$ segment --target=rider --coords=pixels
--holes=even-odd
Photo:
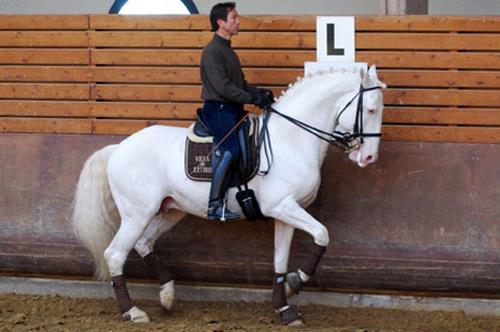
[[[202,84],[201,97],[204,101],[202,116],[214,135],[213,147],[220,143],[215,153],[220,159],[219,163],[213,167],[213,177],[210,192],[207,215],[207,220],[232,220],[240,218],[239,214],[232,212],[226,208],[224,199],[228,181],[232,174],[232,168],[238,160],[240,151],[237,135],[237,130],[233,131],[229,136],[225,137],[244,115],[243,104],[253,104],[263,108],[271,104],[273,99],[271,90],[261,89],[250,85],[245,81],[240,62],[238,57],[231,46],[231,38],[238,33],[240,22],[235,2],[218,3],[211,9],[210,16],[211,29],[215,32],[213,38],[202,51],[200,71]]]

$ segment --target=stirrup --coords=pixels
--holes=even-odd
[[[221,200],[223,201],[216,201],[211,204],[213,204],[211,207],[209,202],[209,208],[207,214],[207,219],[210,220],[231,221],[240,219],[242,217],[237,213],[235,213],[227,209],[225,200]]]

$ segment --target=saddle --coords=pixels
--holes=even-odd
[[[233,172],[234,176],[230,179],[227,188],[238,187],[239,192],[235,195],[243,212],[249,221],[260,220],[266,219],[261,212],[253,190],[248,188],[247,184],[257,173],[259,168],[260,162],[259,154],[257,148],[259,137],[259,118],[251,114],[244,121],[237,130],[238,139],[240,148],[240,157],[238,163],[238,169]],[[218,163],[220,156],[220,151],[212,151],[213,137],[208,126],[203,120],[201,113],[201,109],[198,109],[196,121],[189,127],[185,145],[185,172],[187,177],[194,181],[212,181],[212,167]]]
[[[186,140],[185,159],[185,172],[188,178],[195,181],[211,181],[212,177],[212,166],[217,165],[220,153],[212,150],[213,137],[208,126],[204,121],[198,108],[196,121],[189,127]],[[240,149],[240,156],[238,164],[238,169],[233,173],[235,174],[230,181],[228,188],[244,185],[253,178],[257,172],[259,167],[259,156],[256,152],[258,138],[259,118],[254,115],[249,115],[237,130],[237,132]]]

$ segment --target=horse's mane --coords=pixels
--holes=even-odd
[[[335,69],[333,68],[329,70],[321,70],[317,72],[303,76],[299,76],[294,83],[290,83],[287,89],[282,91],[280,96],[276,100],[277,102],[284,98],[292,93],[296,93],[300,89],[305,87],[309,83],[317,79],[317,78],[324,77],[328,75],[359,75],[362,81],[367,74],[363,71],[358,68],[354,68],[344,69],[346,68],[339,69]]]

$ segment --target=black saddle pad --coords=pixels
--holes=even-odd
[[[187,177],[195,181],[212,181],[212,153],[211,155],[212,147],[211,138],[197,136],[194,131],[194,122],[188,130],[185,146],[185,172]],[[257,173],[259,166],[259,157],[256,152],[256,148],[258,140],[259,117],[253,116],[248,118],[248,123],[242,126],[240,130],[247,131],[243,133],[239,133],[240,145],[245,144],[240,140],[247,139],[247,148],[240,148],[241,152],[246,153],[249,164],[244,168],[240,161],[240,173],[243,179],[237,179],[240,177],[233,177],[233,183],[230,184],[230,187],[241,185],[241,181],[247,182]]]

